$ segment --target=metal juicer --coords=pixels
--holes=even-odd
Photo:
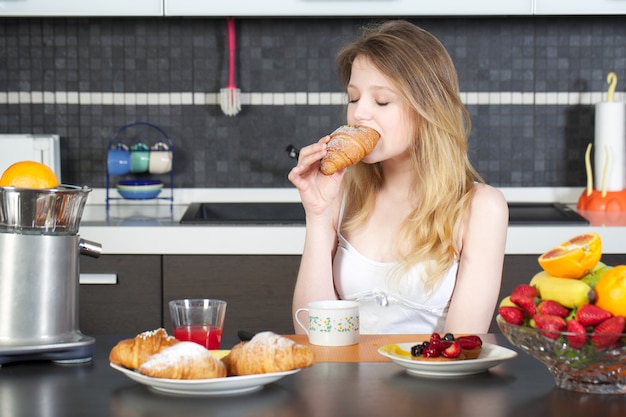
[[[95,338],[81,334],[78,326],[79,272],[79,254],[99,258],[102,245],[82,239],[77,235],[82,213],[91,188],[61,185],[52,189],[24,189],[12,187],[0,187],[0,366],[10,362],[37,360],[49,360],[65,363],[90,362],[95,350]]]

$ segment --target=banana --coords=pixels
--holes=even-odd
[[[499,307],[508,306],[515,306],[517,305],[510,300],[510,296],[506,296],[506,297],[502,299],[499,305]]]
[[[532,278],[530,285],[536,287],[542,300],[553,300],[568,308],[578,307],[585,304],[589,304],[595,296],[593,289],[586,283],[577,279],[561,278],[552,276],[545,271],[541,271]]]

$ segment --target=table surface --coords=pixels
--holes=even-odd
[[[96,353],[92,362],[80,365],[62,365],[50,362],[33,362],[8,364],[0,368],[0,416],[31,417],[115,416],[120,417],[149,416],[278,416],[285,417],[380,416],[399,417],[406,416],[451,417],[556,416],[579,417],[600,416],[609,417],[626,415],[626,395],[597,395],[573,393],[556,388],[551,375],[543,365],[523,353],[483,374],[443,379],[410,376],[392,362],[368,362],[354,363],[321,362],[252,393],[233,396],[194,398],[160,394],[132,381],[109,366],[108,353],[116,342],[128,336],[96,336]],[[513,348],[501,335],[495,335],[495,341],[502,346]]]

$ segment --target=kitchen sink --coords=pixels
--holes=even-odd
[[[266,225],[305,225],[305,213],[301,203],[261,203],[253,202],[251,203],[194,203],[190,204],[180,221],[183,224],[197,224],[228,225],[244,224],[247,225],[257,225],[261,224]]]
[[[206,203],[198,202],[189,205],[180,222],[184,224],[197,224],[232,225],[236,224],[249,225],[269,224],[276,225],[305,225],[305,213],[301,203],[268,203],[264,202],[238,203]],[[565,204],[557,203],[509,203],[509,225],[583,225],[590,224],[587,220]]]

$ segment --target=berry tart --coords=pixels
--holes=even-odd
[[[455,337],[452,333],[446,333],[443,337],[437,333],[433,333],[428,340],[411,347],[411,357],[413,360],[426,361],[450,361],[474,359],[478,358],[482,349],[482,341],[479,336],[471,335]]]

